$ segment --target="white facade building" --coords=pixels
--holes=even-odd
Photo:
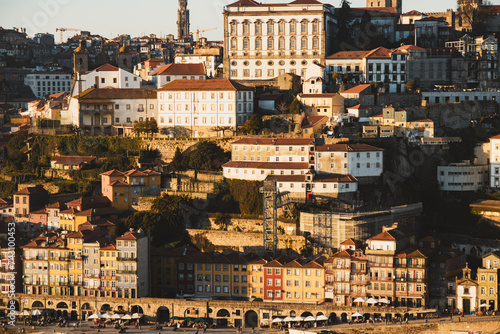
[[[195,49],[193,54],[176,54],[174,59],[175,63],[184,64],[203,64],[205,68],[205,72],[208,77],[216,77],[218,67],[222,64],[222,53],[220,48],[211,48],[209,49]]]
[[[57,71],[52,72],[34,72],[26,75],[25,80],[25,84],[30,87],[32,91],[37,98],[42,98],[46,96],[58,93],[65,92],[70,92],[71,88],[72,80],[71,74],[63,72]]]
[[[438,166],[437,176],[440,190],[445,191],[478,191],[487,187],[489,182],[489,166],[485,165],[480,166],[476,165],[472,165],[467,161],[460,163],[453,163],[447,166]]]
[[[205,137],[224,135],[224,131],[235,130],[246,122],[253,113],[254,96],[253,89],[227,79],[199,80],[193,80],[181,79],[164,86],[158,90],[158,125],[172,136]]]
[[[81,80],[76,80],[74,90],[73,88],[72,96],[76,95],[90,88],[135,88],[133,89],[141,88],[142,78],[127,71],[109,64],[105,64],[86,74],[81,74]]]
[[[199,80],[206,79],[205,68],[202,62],[194,64],[167,64],[160,67],[149,75],[150,81],[153,81],[158,89],[171,82],[182,79]]]
[[[230,79],[247,80],[265,80],[272,79],[286,73],[301,75],[303,79],[316,75],[318,68],[317,64],[324,64],[325,57],[332,52],[333,48],[334,27],[336,23],[334,16],[335,8],[329,4],[324,4],[316,0],[298,0],[285,4],[266,4],[251,0],[241,0],[224,7],[224,62],[225,76]]]
[[[247,161],[231,161],[223,165],[223,176],[228,179],[239,179],[253,181],[262,181],[271,175],[289,176],[296,175],[304,175],[309,172],[309,162],[269,162]]]
[[[495,188],[500,188],[500,134],[491,138],[490,139],[490,187]]]

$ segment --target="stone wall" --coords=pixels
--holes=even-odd
[[[199,230],[189,229],[188,232],[191,237],[201,234],[216,247],[216,250],[221,251],[225,249],[228,249],[245,253],[254,252],[252,253],[262,254],[263,250],[263,236],[262,232],[257,233],[233,232],[214,230]],[[284,235],[278,235],[278,249],[290,256],[294,256],[298,255],[305,244],[304,238],[300,236]]]
[[[416,106],[421,106],[422,98],[421,94],[399,93],[400,94],[393,93],[395,94],[380,94],[378,98],[378,105],[389,105],[405,107]]]
[[[231,224],[227,228],[228,231],[233,232],[241,232],[262,233],[263,227],[263,220],[259,219],[231,218]],[[288,223],[277,220],[277,225],[278,229],[287,235],[296,235],[296,224]],[[214,224],[214,218],[209,218],[211,226],[210,227],[215,230],[219,229],[218,225]]]

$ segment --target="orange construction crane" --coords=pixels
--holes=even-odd
[[[59,31],[60,31],[60,42],[62,45],[63,41],[63,32],[68,31],[80,31],[80,29],[68,28],[56,28],[56,32]]]

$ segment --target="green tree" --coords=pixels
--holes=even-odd
[[[235,180],[229,180],[230,192],[233,198],[239,205],[240,213],[250,215],[262,214],[262,195],[260,192],[260,188],[263,183],[256,181]]]
[[[141,229],[150,235],[151,243],[156,246],[161,246],[165,244],[181,240],[185,237],[186,233],[185,227],[186,225],[185,213],[190,202],[190,198],[186,196],[181,196],[164,194],[163,196],[154,200],[150,211],[141,211],[136,213],[128,218],[125,223],[127,228]]]
[[[262,117],[258,114],[253,114],[245,123],[241,128],[240,126],[240,131],[244,134],[259,134],[263,127]]]
[[[417,86],[415,81],[408,81],[405,85],[405,87],[408,92],[412,92],[412,93],[416,91],[417,87]]]
[[[336,39],[339,47],[344,48],[347,46],[352,45],[351,27],[352,15],[350,6],[350,2],[346,0],[342,0],[339,10],[335,12],[338,13],[337,20],[337,32]]]
[[[195,171],[195,179],[197,182],[197,176],[199,171],[203,170],[214,171],[220,170],[222,165],[229,160],[224,151],[218,145],[213,142],[207,141],[203,141],[198,144],[196,149],[190,153],[189,158],[189,167]]]
[[[179,147],[177,147],[172,161],[170,164],[170,168],[175,172],[183,171],[186,170],[186,164],[185,160],[186,160],[181,151]]]
[[[158,133],[159,132],[159,128],[157,122],[155,118],[148,118],[150,119],[146,119],[145,129],[147,134],[153,136],[153,135]]]
[[[300,114],[301,108],[301,104],[299,100],[298,99],[294,99],[291,103],[289,107],[289,112],[292,114]]]
[[[214,223],[219,226],[219,228],[223,230],[227,230],[227,228],[231,223],[231,217],[229,214],[220,212],[217,212],[214,218]]]
[[[139,122],[135,121],[133,126],[132,131],[138,138],[145,130],[145,126],[144,122]]]

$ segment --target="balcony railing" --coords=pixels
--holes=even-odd
[[[409,263],[411,264],[403,263],[394,263],[394,267],[397,268],[418,268],[425,269],[426,267],[426,265],[424,264],[415,264]]]
[[[117,274],[135,274],[138,272],[135,270],[117,270]]]
[[[137,261],[137,257],[119,257],[118,256],[117,261]]]
[[[419,278],[401,277],[397,277],[393,280],[403,282],[411,282],[424,283],[425,281],[425,279],[423,278]]]

